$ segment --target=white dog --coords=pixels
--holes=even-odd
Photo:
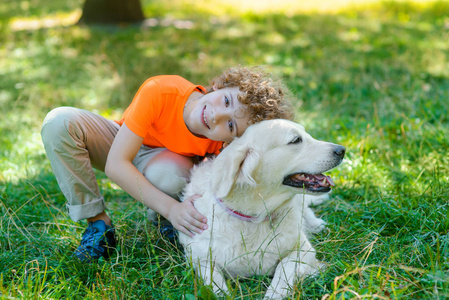
[[[207,217],[209,228],[202,233],[191,238],[179,232],[179,239],[206,285],[213,283],[214,292],[228,293],[225,277],[263,275],[275,275],[265,295],[266,299],[280,299],[288,295],[290,288],[300,279],[308,275],[316,274],[319,270],[320,264],[315,257],[315,252],[306,235],[306,231],[317,232],[324,226],[324,222],[315,216],[309,205],[312,201],[309,195],[319,196],[329,192],[333,183],[330,177],[320,174],[340,165],[346,151],[343,146],[316,140],[306,133],[302,126],[287,120],[272,120],[260,122],[249,127],[241,137],[235,140],[214,159],[197,166],[192,172],[191,179],[184,192],[184,199],[197,193],[203,196],[195,201],[196,209]]]

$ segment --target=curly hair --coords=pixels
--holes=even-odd
[[[288,90],[282,85],[280,81],[275,81],[264,71],[259,67],[254,67],[250,68],[238,66],[230,68],[217,77],[212,80],[211,86],[207,87],[207,92],[228,87],[238,87],[240,92],[238,96],[239,103],[247,105],[250,114],[249,119],[249,124],[257,123],[263,120],[278,119],[284,119],[293,120],[294,116],[294,110],[289,100],[285,99],[285,95]]]

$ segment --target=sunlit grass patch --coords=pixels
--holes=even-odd
[[[81,15],[81,10],[79,9],[71,13],[67,14],[57,14],[49,16],[44,18],[36,17],[26,18],[22,18],[18,17],[11,20],[9,26],[12,31],[29,30],[37,30],[45,28],[50,28],[58,26],[71,26],[75,24],[79,19]]]
[[[210,0],[201,0],[197,1],[189,0],[173,0],[169,6],[165,5],[163,0],[142,1],[147,4],[147,12],[151,13],[151,11],[160,12],[176,7],[189,14],[199,13],[198,12],[221,16],[230,15],[244,15],[250,13],[262,15],[267,14],[276,14],[281,13],[286,15],[286,17],[296,14],[334,14],[348,11],[352,12],[361,11],[372,8],[372,14],[377,14],[377,10],[385,13],[384,8],[388,8],[388,18],[397,17],[403,21],[409,21],[410,17],[409,13],[416,13],[431,6],[434,13],[438,13],[438,8],[445,6],[444,1],[432,0],[416,0],[412,1],[396,0],[391,1],[377,0],[329,0],[307,1],[281,0],[277,1],[273,0],[252,0],[246,1],[230,0],[226,1]],[[183,13],[180,10],[171,12],[174,16]]]

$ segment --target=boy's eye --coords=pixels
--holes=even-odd
[[[227,96],[225,96],[225,106],[228,107],[230,103],[230,102]]]
[[[233,131],[234,126],[232,121],[230,120],[229,119],[228,124],[229,128],[232,133]]]

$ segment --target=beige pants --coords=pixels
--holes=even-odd
[[[105,202],[97,183],[93,168],[104,172],[106,160],[113,141],[120,127],[118,124],[92,112],[71,107],[60,107],[49,112],[43,123],[41,134],[45,149],[60,188],[68,201],[67,206],[69,215],[73,221],[94,217],[105,210]],[[133,163],[155,187],[174,198],[179,200],[179,195],[186,183],[193,164],[192,158],[174,153],[164,148],[152,148],[142,145],[135,158]]]

